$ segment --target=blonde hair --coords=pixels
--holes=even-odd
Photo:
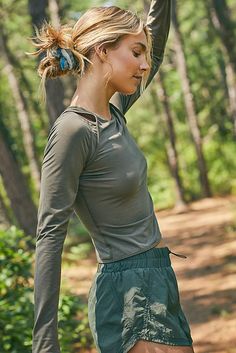
[[[46,78],[55,78],[70,73],[82,76],[85,72],[88,66],[92,64],[90,60],[94,52],[95,46],[104,45],[108,47],[114,47],[118,46],[120,41],[125,35],[134,34],[138,34],[144,30],[147,40],[148,47],[147,56],[147,63],[151,68],[151,52],[152,44],[151,35],[147,27],[143,23],[141,19],[134,13],[130,11],[121,9],[116,6],[108,7],[94,7],[85,12],[78,20],[73,27],[67,26],[63,26],[56,28],[46,22],[39,31],[37,30],[33,43],[38,50],[33,55],[44,55],[40,61],[38,69],[38,73],[42,79],[43,87]],[[75,59],[75,65],[68,67],[62,69],[56,53],[58,48],[63,49]],[[141,92],[146,83],[149,72],[146,72],[141,84]]]

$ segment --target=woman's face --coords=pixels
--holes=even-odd
[[[127,35],[122,39],[117,48],[113,49],[107,49],[107,61],[109,62],[108,69],[111,76],[109,80],[108,85],[111,90],[115,92],[120,92],[128,95],[134,93],[137,89],[140,83],[144,73],[149,70],[149,66],[146,59],[147,45],[147,38],[143,30],[140,34],[134,35]]]

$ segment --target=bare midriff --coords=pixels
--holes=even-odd
[[[167,247],[167,245],[164,239],[161,239],[159,243],[154,247],[158,248]]]

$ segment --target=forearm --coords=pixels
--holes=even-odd
[[[163,59],[164,55],[165,48],[169,33],[170,26],[171,6],[171,0],[152,0],[150,8],[148,15],[146,24],[151,32],[152,38],[152,46],[153,44],[152,53],[152,65],[150,75],[148,81],[150,82],[153,77],[158,70]]]
[[[59,296],[61,276],[61,256],[63,240],[57,248],[56,251],[54,246],[48,242],[42,242],[37,245],[36,250],[34,286],[35,310],[35,320],[33,332],[33,353],[59,353],[60,351],[58,340],[57,323],[57,317]]]

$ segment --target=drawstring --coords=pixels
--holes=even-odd
[[[187,256],[180,254],[179,254],[172,252],[169,248],[169,253],[170,253],[178,257],[183,258],[187,258]]]

